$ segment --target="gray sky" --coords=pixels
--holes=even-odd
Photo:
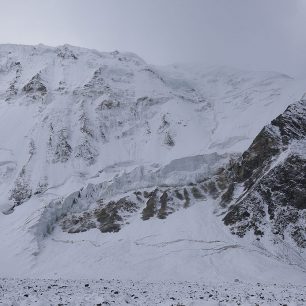
[[[178,62],[202,62],[206,64],[224,64],[254,70],[275,70],[298,76],[306,77],[306,0],[0,0],[0,43],[45,44],[54,46],[66,43],[106,51],[118,50],[135,52],[148,62],[154,64],[168,64]]]

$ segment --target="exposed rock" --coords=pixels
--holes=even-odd
[[[70,59],[77,60],[78,58],[74,53],[69,47],[68,45],[63,45],[65,46],[58,47],[57,50],[57,56],[63,59]]]
[[[184,188],[183,192],[185,201],[184,204],[184,208],[188,208],[190,205],[190,199],[189,194],[186,188]]]
[[[194,186],[194,187],[191,188],[191,192],[192,192],[194,198],[197,199],[202,199],[203,197],[203,195],[198,188]]]
[[[266,230],[270,230],[276,235],[284,239],[286,233],[301,247],[306,247],[306,222],[305,218],[306,204],[306,107],[306,100],[302,100],[289,106],[286,111],[274,120],[259,133],[250,147],[231,168],[234,172],[234,181],[244,184],[244,193],[234,201],[233,196],[234,187],[232,183],[222,197],[222,204],[231,203],[223,220],[225,224],[231,226],[231,231],[241,237],[245,235],[247,231],[253,230],[255,235],[263,235]]]
[[[68,131],[65,129],[61,129],[57,134],[56,136],[51,138],[51,142],[50,144],[52,148],[54,151],[54,156],[53,161],[54,163],[59,162],[67,162],[71,155],[72,151],[72,149],[68,141]]]
[[[13,64],[12,62],[11,68],[15,70],[15,77],[12,82],[11,82],[9,87],[6,92],[6,96],[5,100],[8,101],[9,101],[15,97],[18,93],[18,83],[20,79],[22,71],[22,67],[20,62],[14,62]]]
[[[75,148],[75,157],[81,158],[85,161],[90,165],[94,163],[96,158],[98,155],[98,153],[95,148],[91,145],[90,141],[86,138],[85,138],[82,143]]]
[[[156,205],[157,207],[157,195],[158,189],[155,189],[154,191],[149,194],[148,195],[148,199],[146,203],[146,207],[143,209],[142,214],[142,218],[143,220],[147,220],[154,216],[156,214],[157,210]]]
[[[164,142],[167,146],[172,147],[175,145],[174,139],[173,138],[169,132],[168,131],[165,135],[165,137]]]
[[[40,74],[38,72],[22,89],[23,92],[29,95],[35,100],[38,98],[42,98],[47,95],[47,88],[42,79]]]
[[[20,205],[29,199],[32,195],[32,190],[30,187],[28,178],[25,171],[25,168],[23,168],[15,182],[14,187],[11,191],[10,195],[10,199],[13,200],[16,206]]]
[[[167,205],[169,200],[167,191],[164,191],[159,200],[160,200],[161,205],[159,210],[157,216],[159,219],[164,219],[166,218],[168,214],[167,209]]]

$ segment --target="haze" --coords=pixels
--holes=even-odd
[[[106,51],[118,50],[135,52],[151,64],[163,65],[180,62],[198,62],[207,65],[228,65],[246,69],[279,71],[298,77],[306,77],[306,0],[300,0],[111,0],[0,0],[0,43],[33,44],[41,43],[54,46],[66,43]]]

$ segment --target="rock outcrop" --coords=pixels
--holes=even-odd
[[[286,236],[294,240],[297,245],[306,248],[306,98],[299,101],[290,105],[286,110],[269,124],[263,128],[247,151],[243,153],[241,158],[230,169],[235,188],[242,185],[244,190],[236,199],[229,201],[230,205],[224,219],[224,224],[230,226],[232,232],[242,237],[251,230],[259,237],[264,235],[267,230],[284,239]]]

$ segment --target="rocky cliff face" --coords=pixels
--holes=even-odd
[[[223,220],[225,224],[231,226],[231,232],[243,237],[248,231],[253,231],[258,237],[263,236],[268,230],[278,237],[293,239],[298,246],[305,248],[306,244],[306,130],[306,98],[291,105],[259,133],[247,151],[244,152],[240,160],[231,167],[232,177],[236,187],[241,185],[244,189],[235,200],[231,201],[229,209]]]

